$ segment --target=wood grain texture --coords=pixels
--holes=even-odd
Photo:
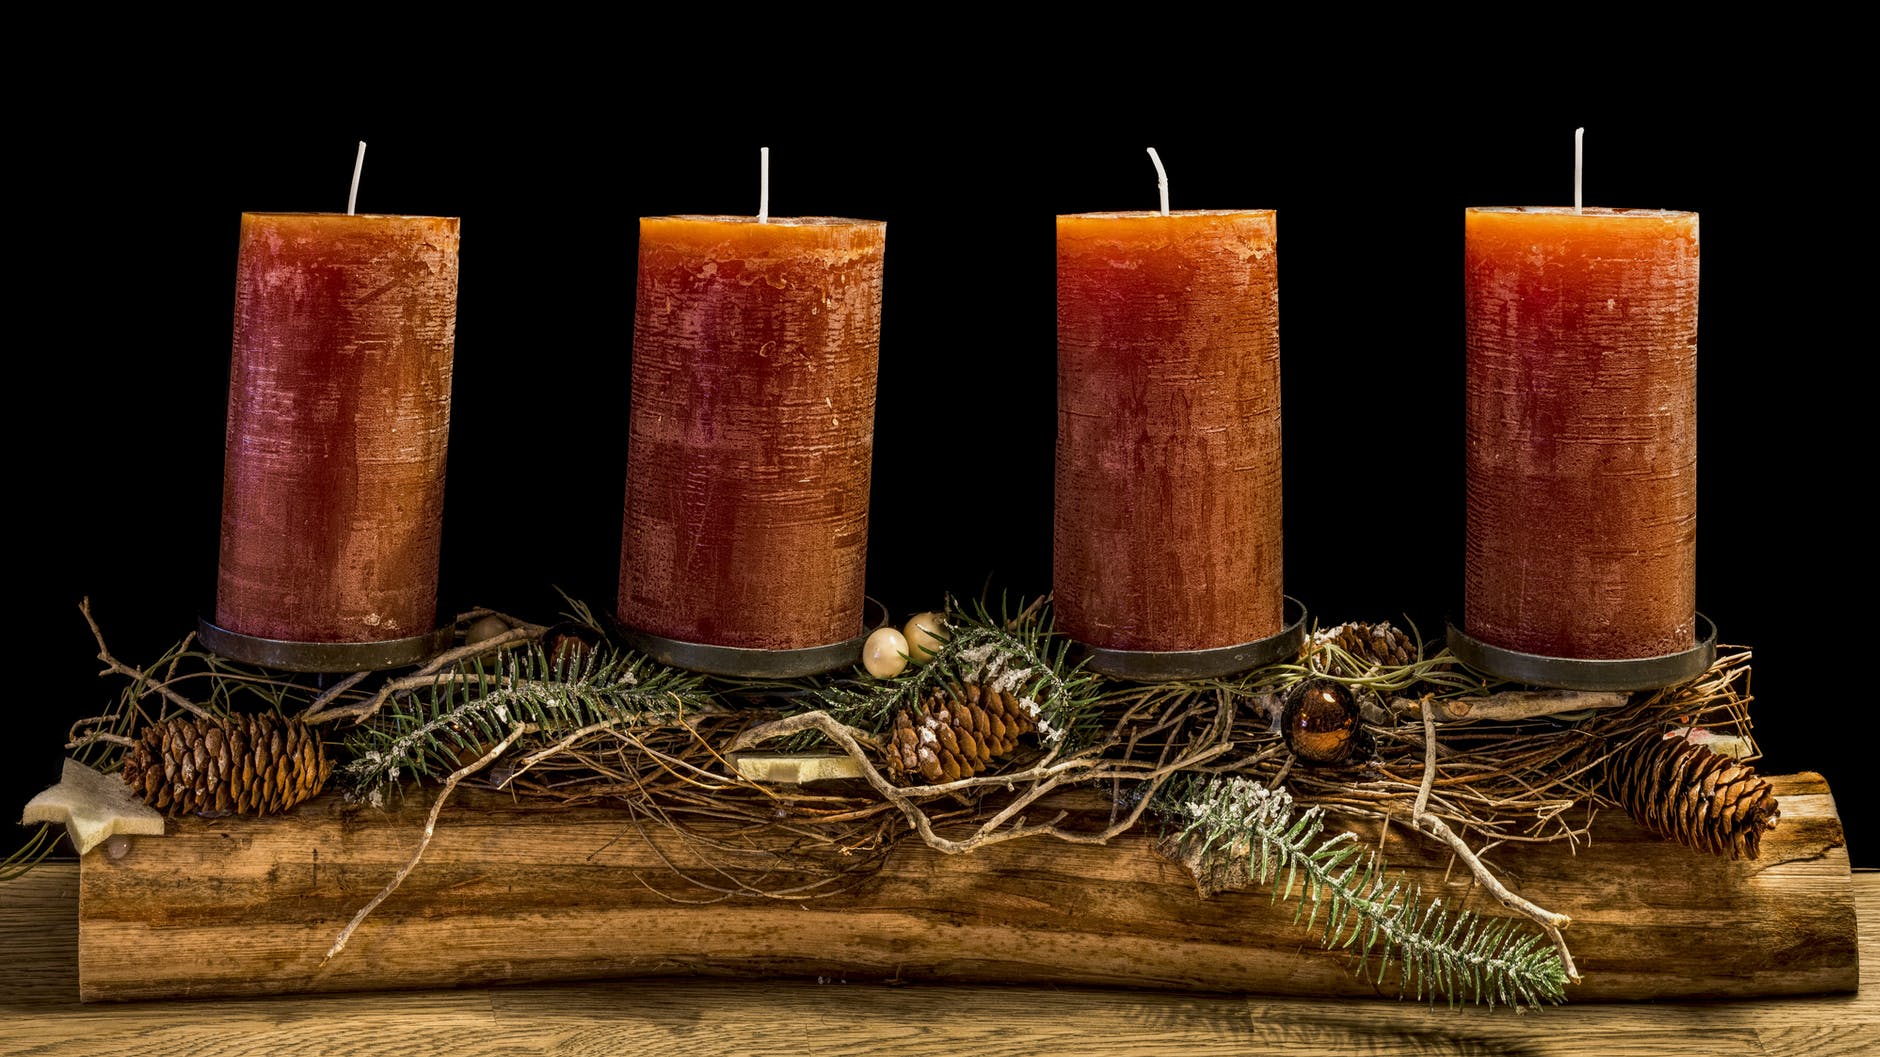
[[[12,1012],[32,1006],[73,1004],[77,1001],[77,968],[75,955],[77,934],[78,869],[75,863],[48,863],[37,868],[23,877],[0,883],[0,934],[5,936],[6,959],[0,959],[0,1000],[8,1004],[0,1008]]]
[[[856,891],[827,900],[707,902],[673,868],[705,875],[704,863],[670,836],[603,807],[527,807],[494,795],[469,795],[446,810],[424,862],[327,966],[319,959],[341,927],[411,854],[428,803],[414,798],[390,813],[317,799],[285,819],[180,819],[170,837],[137,839],[121,860],[93,852],[82,860],[80,990],[88,1000],[304,992],[636,976],[789,976],[1121,986],[1333,996],[1375,994],[1342,953],[1324,952],[1260,891],[1199,900],[1186,871],[1154,854],[1147,834],[1131,834],[1105,848],[1039,840],[1013,842],[951,858],[908,843]],[[1573,999],[1711,997],[1843,991],[1856,986],[1855,928],[1842,835],[1827,788],[1817,775],[1776,778],[1785,816],[1755,863],[1719,860],[1651,839],[1616,811],[1602,814],[1592,847],[1543,846],[1501,856],[1505,876],[1522,892],[1576,919],[1569,935],[1587,982],[1572,990]],[[1385,845],[1391,862],[1452,905],[1484,906],[1470,886],[1443,882],[1448,860],[1431,845],[1401,840],[1399,826]],[[754,882],[779,867],[767,853],[716,858],[715,863]],[[728,828],[715,835],[734,846],[747,835]]]
[[[1880,1043],[1880,872],[1853,874],[1863,965],[1860,994],[1727,1002],[1574,1004],[1532,1015],[1373,1001],[1340,1002],[1128,991],[793,981],[622,980],[516,988],[80,1005],[77,996],[76,864],[45,865],[0,888],[0,1004],[0,1055],[127,1054],[208,1056],[282,1053],[635,1054],[905,1054],[911,1057],[953,1057],[964,1052],[1021,1055],[1062,1052],[1098,1055],[1301,1053],[1410,1054],[1786,1054],[1865,1055]]]

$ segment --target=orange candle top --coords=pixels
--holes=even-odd
[[[848,250],[866,254],[880,254],[885,236],[886,222],[836,217],[771,217],[764,223],[751,216],[719,215],[678,215],[640,218],[640,240],[676,252],[709,253],[734,246],[739,256],[765,256],[771,253],[792,254],[819,249]]]
[[[1179,210],[1164,214],[1152,211],[1097,212],[1057,216],[1057,237],[1060,243],[1087,239],[1128,241],[1133,244],[1157,245],[1197,237],[1215,239],[1226,237],[1246,244],[1252,254],[1270,253],[1276,234],[1276,213],[1272,210]]]
[[[1528,243],[1530,252],[1566,253],[1575,245],[1622,244],[1631,247],[1631,252],[1653,252],[1646,248],[1653,243],[1688,242],[1694,251],[1698,236],[1698,213],[1674,210],[1585,207],[1577,214],[1570,206],[1553,207],[1469,207],[1465,212],[1465,232],[1470,240],[1515,240]]]

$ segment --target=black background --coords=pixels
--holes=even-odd
[[[711,97],[646,81],[517,86],[462,97],[429,85],[406,105],[374,104],[365,88],[244,99],[124,82],[110,112],[52,116],[17,156],[16,249],[12,516],[26,592],[15,600],[9,777],[0,803],[18,803],[55,778],[66,725],[112,700],[75,604],[86,594],[122,658],[152,659],[213,603],[236,234],[241,210],[343,210],[356,139],[369,140],[359,210],[462,216],[462,265],[440,613],[486,604],[540,620],[561,608],[553,587],[611,609],[618,566],[637,217],[680,212],[755,212],[758,146],[772,146],[774,215],[840,214],[889,222],[868,584],[900,619],[953,593],[1031,596],[1049,589],[1055,382],[1053,214],[1154,206],[1153,144],[1169,166],[1175,208],[1277,208],[1280,220],[1287,588],[1322,621],[1407,618],[1435,637],[1460,596],[1462,546],[1462,208],[1478,204],[1557,204],[1571,200],[1572,127],[1587,125],[1587,203],[1701,211],[1699,603],[1728,641],[1756,647],[1755,716],[1769,771],[1820,770],[1832,779],[1857,864],[1880,865],[1867,768],[1867,696],[1853,674],[1874,652],[1855,600],[1866,592],[1867,382],[1873,266],[1863,244],[1868,187],[1847,152],[1841,96],[1791,84],[1779,96],[1641,85],[1634,96],[1483,106],[1474,88],[1443,91],[1380,73],[1326,96],[1306,86],[1168,86],[1157,96],[1111,82],[876,98],[768,89]]]

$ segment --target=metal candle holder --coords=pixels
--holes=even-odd
[[[286,671],[324,673],[374,671],[413,665],[447,648],[453,642],[455,627],[446,626],[422,635],[370,642],[305,642],[264,638],[227,630],[202,617],[198,619],[198,638],[211,652],[228,659]]]
[[[819,646],[789,649],[768,649],[724,646],[678,640],[637,629],[610,618],[610,628],[624,644],[664,664],[704,674],[740,678],[793,678],[820,674],[860,663],[863,645],[871,629],[888,624],[888,612],[883,604],[871,598],[864,600],[864,629],[856,637]]]
[[[1139,681],[1161,681],[1224,676],[1266,665],[1297,654],[1304,642],[1307,611],[1302,602],[1290,596],[1284,596],[1283,627],[1277,634],[1231,646],[1186,651],[1145,651],[1110,649],[1078,642],[1086,656],[1088,669],[1104,675]]]
[[[1526,653],[1487,644],[1450,623],[1447,629],[1447,646],[1465,665],[1498,677],[1536,687],[1593,691],[1627,691],[1655,689],[1684,682],[1706,671],[1715,660],[1717,631],[1713,621],[1698,612],[1698,643],[1689,649],[1651,657],[1611,659],[1562,658]]]

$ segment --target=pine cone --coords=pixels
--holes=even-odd
[[[541,646],[553,669],[559,672],[580,673],[588,667],[590,657],[602,641],[602,637],[590,627],[571,621],[562,621],[548,629],[542,636]]]
[[[1696,849],[1733,858],[1758,858],[1762,833],[1776,825],[1780,807],[1769,783],[1757,775],[1754,768],[1680,737],[1645,739],[1614,756],[1608,763],[1608,791],[1641,827],[1660,837]]]
[[[331,768],[318,739],[304,723],[266,714],[234,714],[210,719],[182,715],[149,725],[126,756],[122,777],[146,803],[175,817],[195,813],[269,814],[285,811],[319,792]]]
[[[959,780],[985,771],[998,758],[1016,750],[1020,735],[1036,729],[1036,721],[1014,694],[973,682],[951,683],[928,694],[918,705],[900,710],[894,717],[887,757],[889,773],[899,781],[916,776],[928,783]]]
[[[1400,667],[1416,661],[1416,645],[1406,633],[1387,622],[1377,624],[1345,623],[1320,634],[1320,639],[1342,649],[1362,664],[1386,667]],[[1364,672],[1353,672],[1347,674],[1360,676]]]

